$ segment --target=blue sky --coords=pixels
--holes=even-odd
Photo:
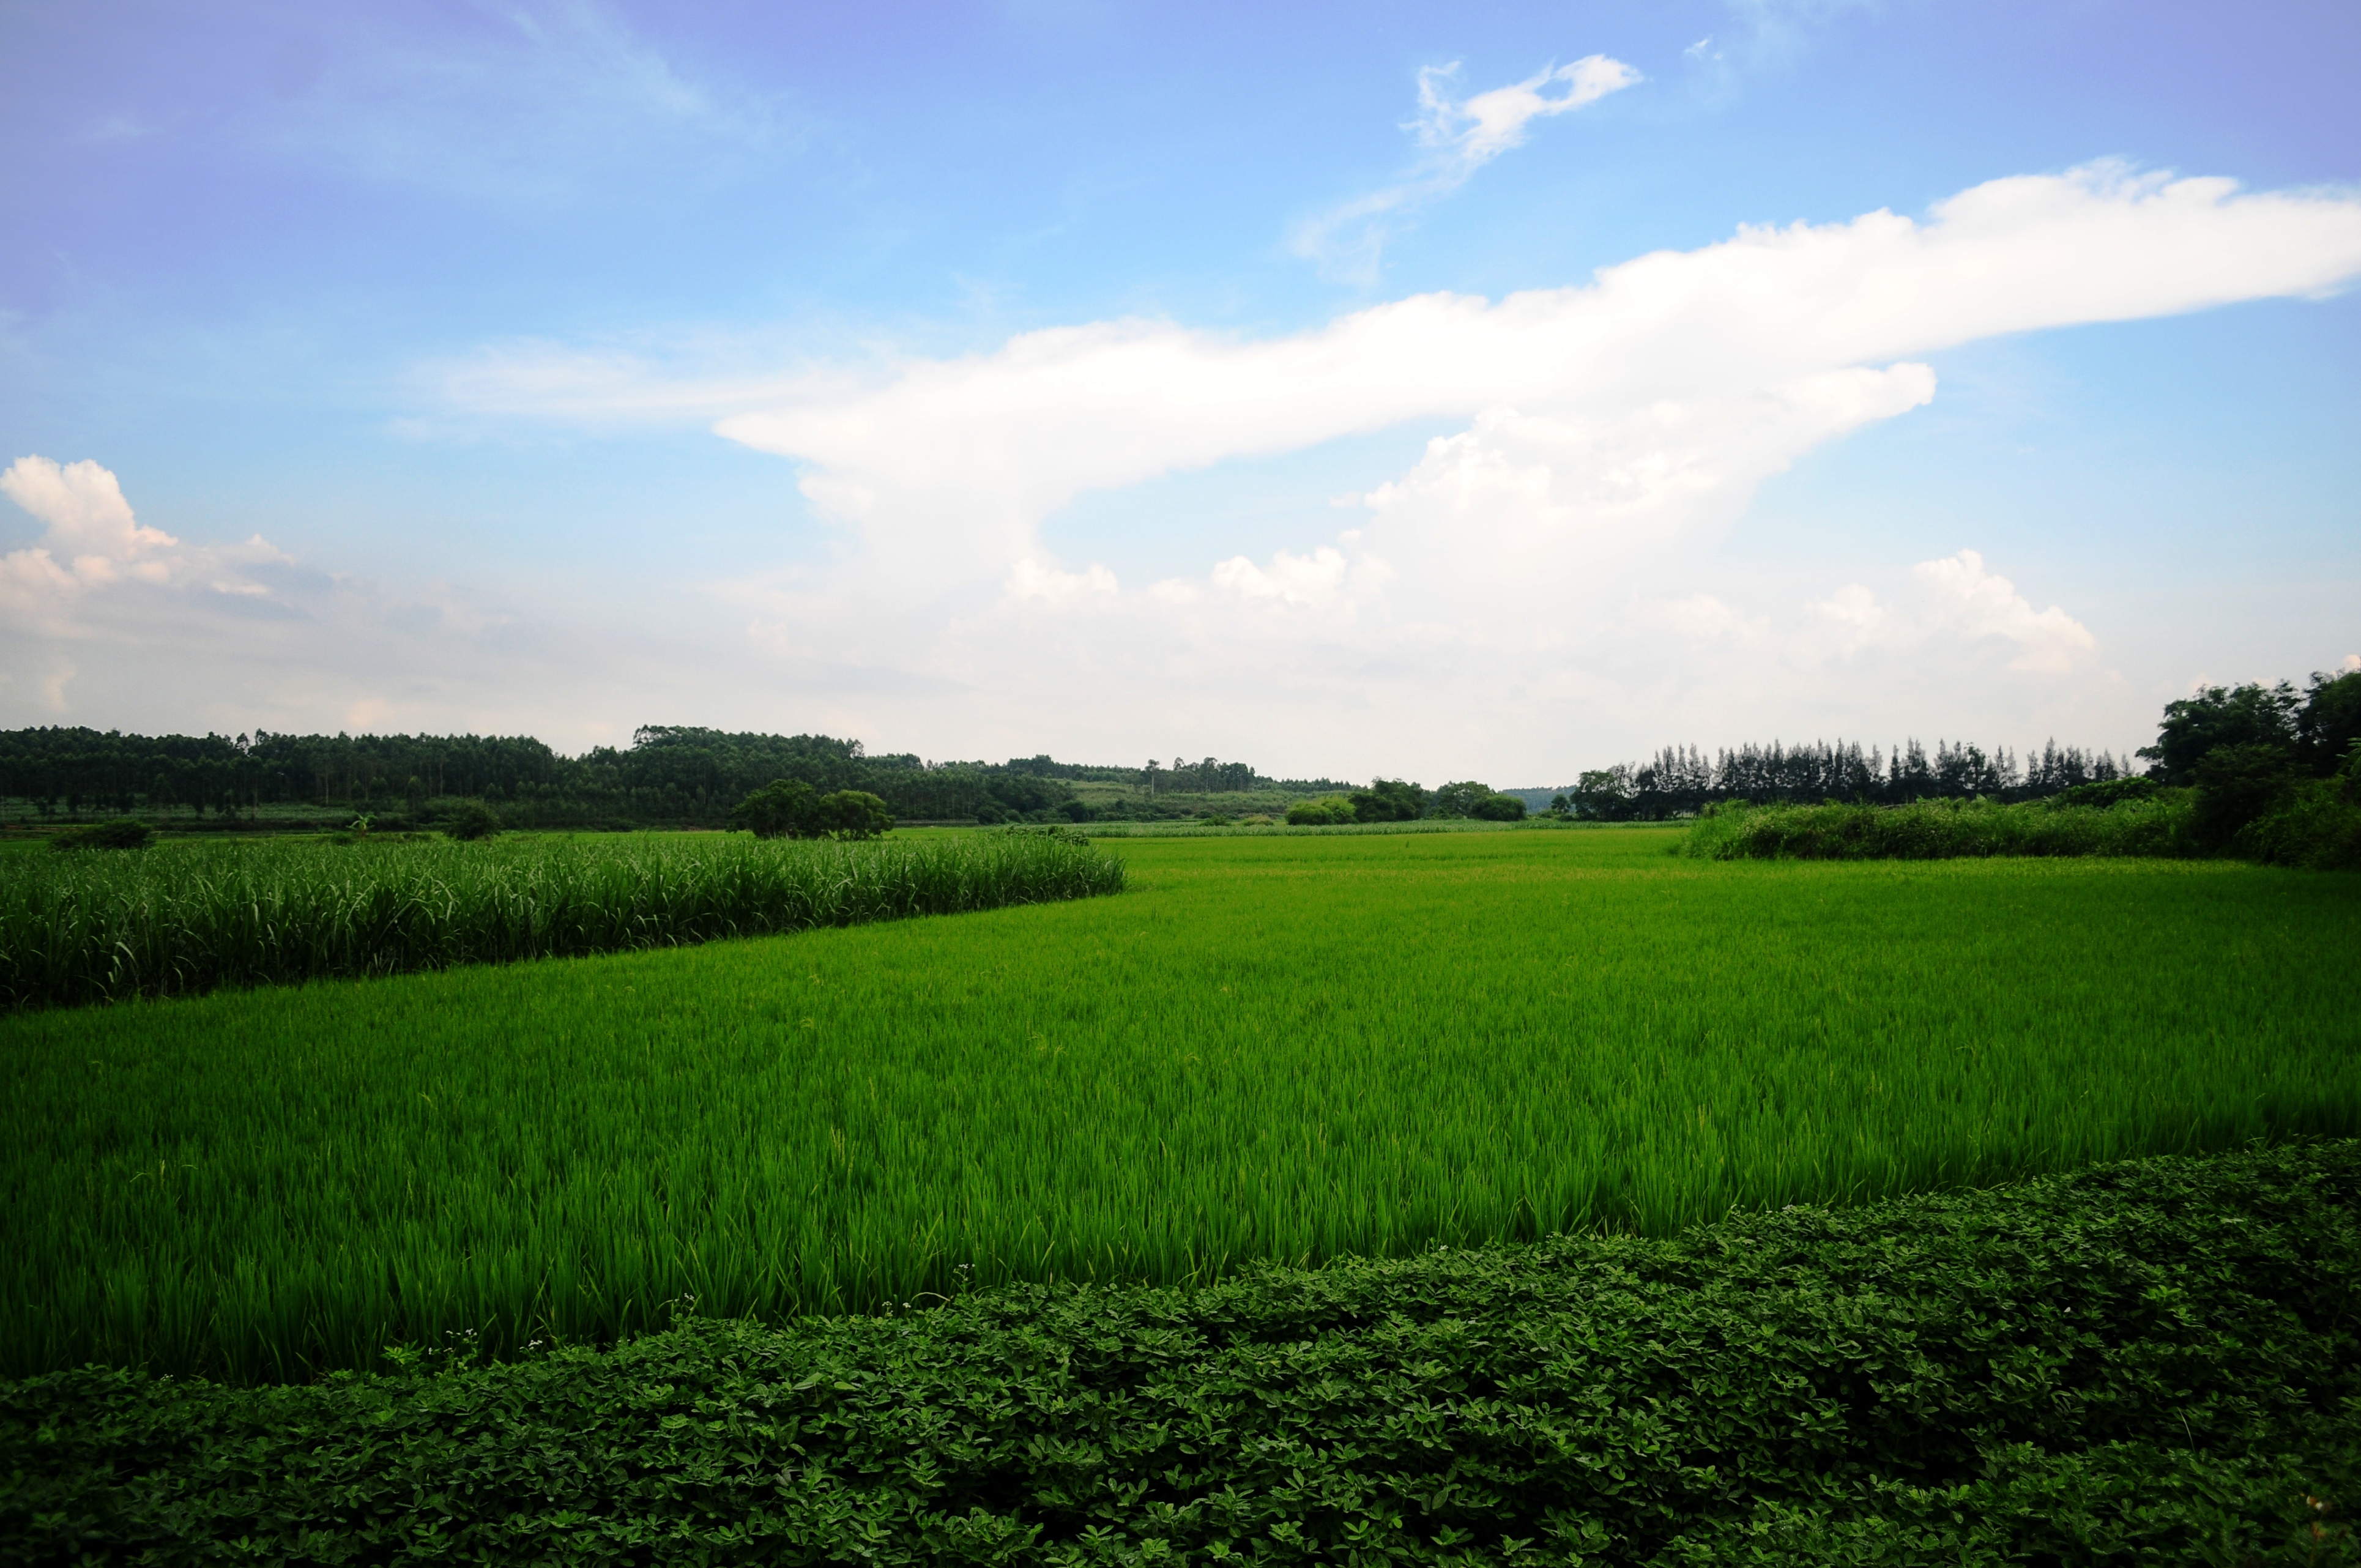
[[[2361,656],[2361,15],[2349,5],[1752,4],[1730,5],[758,7],[557,5],[0,6],[0,722],[148,729],[526,730],[572,751],[653,721],[838,733],[933,756],[1242,757],[1267,770],[1546,783],[1664,744],[1830,736],[2135,746],[2192,682],[2297,676]]]

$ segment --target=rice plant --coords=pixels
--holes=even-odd
[[[1096,898],[744,941],[0,1018],[0,1172],[12,1244],[0,1256],[0,1373],[105,1361],[266,1380],[387,1363],[388,1348],[606,1342],[697,1313],[763,1319],[874,1310],[1005,1280],[1208,1282],[1258,1260],[1309,1262],[1601,1229],[1663,1234],[1739,1210],[1860,1201],[2157,1153],[2194,1153],[2303,1135],[2361,1135],[2361,901],[2352,876],[2193,861],[1697,861],[1666,854],[1677,828],[1615,831],[1142,841],[1123,845],[1130,891]]]

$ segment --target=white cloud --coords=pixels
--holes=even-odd
[[[1507,409],[1488,411],[1464,433],[1433,439],[1418,466],[1364,498],[1372,514],[1368,535],[1430,581],[1445,575],[1479,579],[1503,597],[1525,587],[1558,592],[1570,573],[1592,572],[1631,552],[1698,537],[1736,521],[1763,480],[1787,467],[1799,454],[1865,423],[1896,415],[1932,400],[1936,378],[1927,366],[1905,363],[1889,368],[1829,371],[1775,389],[1684,400],[1660,399],[1615,418],[1546,418]]]
[[[561,345],[477,363],[468,403],[594,422],[721,409],[724,436],[795,460],[805,496],[844,532],[835,561],[721,581],[671,619],[556,628],[439,594],[401,596],[182,543],[137,521],[104,469],[17,467],[49,534],[7,557],[5,705],[28,711],[71,638],[76,700],[237,659],[273,668],[286,710],[342,716],[383,700],[388,722],[546,729],[580,740],[644,718],[744,725],[749,713],[938,752],[1115,756],[1213,751],[1280,766],[1563,783],[1565,768],[1664,741],[1861,731],[1895,713],[1923,734],[2072,738],[2120,746],[2154,710],[2106,671],[2108,626],[2070,614],[2068,587],[2015,582],[1972,553],[1803,576],[1757,553],[1741,572],[1712,549],[1762,484],[1819,445],[1926,404],[1937,385],[1922,357],[1982,336],[2332,290],[2361,271],[2361,201],[2339,192],[2268,193],[2102,166],[1974,187],[1916,220],[1879,211],[1840,224],[1742,229],[1719,246],[1636,258],[1579,284],[1490,300],[1436,293],[1377,305],[1300,334],[1253,339],[1144,321],[1099,322],[1028,334],[976,356],[779,374],[741,355],[699,375],[695,356],[649,347],[571,358]],[[1397,427],[1426,439],[1422,452],[1357,478],[1350,529],[1325,513],[1135,571],[1060,560],[1042,524],[1081,494]],[[55,634],[33,627],[19,603],[56,608]]]
[[[1589,284],[1485,299],[1436,293],[1378,305],[1294,336],[1246,341],[1158,322],[1116,321],[1025,334],[994,353],[911,364],[882,385],[799,398],[719,421],[720,434],[802,462],[804,492],[822,513],[857,529],[871,551],[933,592],[1040,553],[1038,522],[1080,493],[1421,420],[1465,420],[1483,448],[1550,422],[1596,443],[1616,429],[1639,433],[1659,403],[1747,434],[1739,452],[1690,463],[1690,476],[1776,470],[1818,420],[1825,434],[1923,401],[1924,371],[1894,362],[1993,334],[2183,312],[2237,300],[2323,291],[2361,272],[2361,200],[2333,192],[2240,194],[2232,181],[2140,175],[2103,163],[2063,174],[1996,180],[1938,203],[1925,223],[1881,210],[1843,224],[1743,228],[1731,239],[1692,252],[1659,252],[1601,270]]]
[[[1363,553],[1350,562],[1343,550],[1325,544],[1301,555],[1280,549],[1264,566],[1241,554],[1215,564],[1209,576],[1213,589],[1238,604],[1307,612],[1349,622],[1356,615],[1358,603],[1382,592],[1394,573],[1390,564]]]
[[[1299,225],[1290,242],[1297,254],[1319,260],[1331,270],[1364,281],[1374,281],[1384,245],[1398,225],[1415,210],[1456,190],[1485,164],[1523,144],[1528,125],[1586,106],[1643,79],[1634,68],[1603,55],[1591,55],[1565,66],[1548,67],[1523,81],[1455,100],[1447,90],[1460,64],[1422,70],[1419,79],[1419,115],[1412,126],[1423,153],[1417,166],[1401,180],[1341,204]]]
[[[1113,723],[1285,735],[1309,766],[1408,766],[1375,736],[1414,733],[1434,747],[1542,748],[1570,724],[1643,729],[1686,711],[1751,735],[1773,715],[1844,726],[1874,704],[1963,715],[2042,712],[2061,726],[2114,700],[2093,630],[2057,606],[2042,609],[1971,553],[1871,586],[1795,585],[1785,600],[1709,583],[1712,546],[1764,482],[1828,441],[1927,404],[1937,386],[1921,356],[1994,334],[2172,313],[2244,299],[2323,293],[2361,272],[2361,203],[2346,192],[2243,193],[2227,180],[2176,179],[2106,164],[1972,187],[1916,219],[1880,210],[1843,223],[1744,228],[1717,246],[1638,257],[1576,285],[1491,300],[1438,293],[1382,303],[1292,335],[1251,339],[1131,319],[1030,332],[986,354],[901,362],[875,379],[825,367],[771,380],[743,358],[711,377],[643,375],[626,364],[560,368],[542,407],[566,418],[665,413],[763,389],[763,401],[716,422],[725,437],[794,459],[813,509],[847,531],[840,565],[714,590],[798,650],[823,648],[912,734],[966,733],[982,691],[1011,745],[1037,751],[1105,683],[1083,751],[1124,752],[1098,737]],[[1280,537],[1138,590],[1056,559],[1041,523],[1080,495],[1422,422],[1438,427],[1407,469],[1371,475],[1346,535]],[[536,407],[533,387],[487,364],[469,392],[479,406]],[[1033,696],[1026,671],[1061,672]]]
[[[1796,639],[1806,658],[1818,647],[1847,657],[1869,650],[1891,652],[1922,649],[1931,642],[2001,645],[2009,653],[2006,668],[2021,673],[2063,674],[2092,665],[2098,641],[2090,630],[2056,605],[2037,611],[2008,578],[1988,571],[1979,552],[1964,548],[1956,554],[1914,565],[1905,593],[1894,604],[1882,603],[1866,586],[1851,583],[1812,607],[1820,626]]]
[[[2069,670],[2095,652],[2096,641],[2089,630],[2055,605],[2037,612],[2007,578],[1987,572],[1979,553],[1965,548],[1951,557],[1920,564],[1913,569],[1913,578],[1924,600],[1933,608],[1927,622],[1932,629],[1978,639],[1999,639],[2016,647],[2009,667],[2021,671],[2056,673]]]
[[[1034,601],[1059,609],[1114,605],[1121,588],[1115,576],[1104,565],[1093,564],[1081,573],[1065,572],[1027,558],[1016,563],[1004,587],[1006,599],[1012,602]]]
[[[242,545],[188,548],[170,533],[138,523],[114,474],[92,460],[65,464],[28,455],[0,474],[0,491],[45,525],[40,543],[0,555],[0,607],[16,625],[57,636],[87,636],[93,629],[87,622],[93,595],[125,603],[139,590],[269,598],[269,587],[250,576],[252,568],[288,560],[258,534]]]
[[[1642,80],[1634,67],[1596,53],[1565,66],[1548,68],[1521,82],[1455,101],[1443,92],[1443,84],[1458,71],[1458,65],[1421,71],[1419,136],[1422,145],[1440,153],[1463,178],[1500,154],[1522,144],[1527,125],[1585,106]],[[1555,85],[1565,89],[1554,96],[1547,91]]]
[[[106,722],[171,730],[361,727],[469,717],[475,729],[511,732],[536,724],[508,692],[544,684],[553,673],[595,701],[598,684],[628,690],[632,656],[587,625],[575,640],[537,631],[511,614],[484,608],[444,584],[410,596],[307,569],[258,535],[227,546],[192,543],[139,521],[115,473],[93,460],[66,463],[29,455],[0,473],[0,490],[42,526],[38,541],[0,555],[0,711],[22,721],[85,712]]]

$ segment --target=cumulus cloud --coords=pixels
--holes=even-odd
[[[0,555],[0,604],[17,625],[58,636],[88,636],[90,600],[113,587],[268,598],[270,588],[252,576],[254,568],[288,560],[258,534],[242,545],[190,548],[168,532],[138,523],[115,474],[90,459],[64,465],[40,455],[27,455],[0,473],[0,490],[45,526],[40,543]]]
[[[1705,588],[1711,547],[1765,482],[1817,446],[1927,403],[1937,378],[1918,356],[1997,334],[2183,312],[2242,299],[2322,293],[2361,273],[2361,202],[2339,192],[2272,193],[2102,164],[1974,186],[1915,218],[1879,210],[1844,223],[1742,228],[1719,245],[1633,258],[1577,285],[1488,300],[1441,293],[1393,301],[1287,337],[1244,339],[1152,321],[1114,321],[1027,334],[987,354],[906,364],[878,383],[788,398],[718,422],[726,437],[796,459],[814,510],[850,531],[851,564],[827,585],[752,598],[829,642],[1016,701],[1005,673],[1034,663],[1123,674],[1109,695],[1244,684],[1222,721],[1246,724],[1251,712],[1306,743],[1334,715],[1338,747],[1356,745],[1378,702],[1417,732],[1496,747],[1573,714],[1651,716],[1744,692],[1730,720],[1743,727],[1818,688],[1916,705],[1958,681],[1957,710],[2000,700],[2066,721],[2110,686],[2092,630],[2059,607],[2040,608],[1971,552],[1921,565],[1888,585],[1825,585],[1779,604]],[[1355,497],[1356,526],[1130,589],[1083,592],[1042,543],[1041,521],[1083,493],[1422,422],[1443,425],[1414,463]],[[931,622],[974,583],[1002,583],[1000,598]],[[860,606],[884,602],[914,616],[889,638]]]
[[[1523,81],[1455,100],[1449,93],[1460,63],[1423,69],[1419,76],[1419,115],[1412,126],[1422,150],[1421,161],[1404,179],[1343,203],[1301,225],[1290,241],[1297,254],[1321,261],[1330,271],[1373,281],[1384,245],[1397,225],[1417,209],[1456,190],[1485,164],[1522,144],[1531,123],[1576,110],[1642,80],[1636,69],[1603,55],[1592,55],[1565,66],[1550,66]]]
[[[138,523],[103,469],[17,467],[46,535],[7,557],[8,627],[28,625],[18,602],[49,604],[75,630],[76,692],[101,668],[89,632],[105,620],[127,645],[155,646],[174,614],[184,647],[265,637],[257,610],[285,614],[279,656],[355,644],[349,666],[422,672],[399,694],[347,673],[321,689],[484,725],[467,686],[564,693],[565,712],[641,701],[633,714],[744,723],[716,690],[793,694],[795,722],[891,743],[1116,757],[1186,745],[1314,769],[1493,769],[1528,783],[1564,781],[1556,765],[1660,740],[1858,730],[1862,714],[1904,712],[1927,731],[2006,739],[2020,723],[2120,746],[2129,730],[2075,722],[2092,714],[2154,715],[2145,694],[2117,708],[2100,623],[2077,619],[2070,591],[2010,577],[1972,551],[1814,575],[1720,562],[1713,547],[1762,485],[1816,447],[1927,404],[1938,389],[1926,356],[1983,336],[2334,290],[2361,271],[2361,199],[2333,192],[2276,193],[2101,166],[1975,186],[1916,218],[1879,211],[1839,223],[1741,228],[1721,244],[1636,258],[1573,285],[1491,300],[1444,293],[1391,301],[1295,334],[1254,338],[1129,319],[1027,333],[985,354],[773,375],[742,361],[703,378],[655,351],[567,359],[563,347],[477,363],[470,402],[570,419],[664,418],[716,407],[724,437],[791,459],[812,509],[843,531],[832,561],[706,585],[708,598],[656,639],[579,636],[489,613],[463,626],[438,609],[214,555]],[[1061,561],[1043,524],[1079,496],[1382,431],[1411,431],[1424,445],[1357,480],[1345,527],[1307,521],[1137,568]],[[0,702],[32,704],[63,645],[25,639]]]
[[[1661,404],[1668,429],[1721,422],[1746,451],[1689,463],[1692,477],[1774,468],[1811,439],[1923,402],[1928,379],[1909,357],[1996,334],[2172,313],[2244,299],[2322,292],[2361,272],[2361,201],[2337,192],[2242,193],[2226,179],[2174,179],[2102,163],[2060,175],[2013,177],[1975,187],[1936,205],[1925,222],[1881,210],[1844,223],[1748,228],[1701,250],[1659,252],[1600,270],[1589,283],[1500,299],[1429,293],[1383,304],[1292,336],[1249,341],[1157,322],[1116,321],[1025,334],[990,354],[914,363],[877,387],[794,400],[719,421],[723,436],[803,463],[802,489],[821,513],[857,529],[873,551],[925,577],[1001,576],[1011,561],[1039,554],[1038,521],[1081,493],[1418,421],[1471,421],[1469,456],[1518,467],[1516,444],[1636,442]]]
[[[1032,601],[1060,609],[1113,606],[1121,587],[1115,575],[1102,565],[1093,564],[1081,573],[1066,572],[1027,558],[1016,563],[1004,587],[1007,602],[1018,603]]]
[[[37,540],[0,555],[0,716],[46,720],[85,710],[107,722],[167,729],[376,727],[473,713],[477,729],[532,729],[507,693],[561,671],[569,684],[594,671],[621,685],[628,680],[594,627],[557,641],[444,584],[406,595],[307,568],[258,534],[230,545],[194,543],[139,521],[115,474],[99,463],[25,455],[0,473],[0,490],[40,527]]]

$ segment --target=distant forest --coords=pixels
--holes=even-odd
[[[781,777],[799,780],[824,793],[851,788],[877,794],[901,821],[1086,820],[1095,817],[1180,817],[1191,813],[1178,797],[1246,794],[1304,795],[1346,787],[1334,780],[1274,780],[1246,763],[1178,759],[1130,768],[1059,762],[1045,755],[997,763],[925,761],[914,753],[868,754],[861,742],[817,735],[780,736],[676,727],[642,727],[628,748],[601,747],[568,759],[533,737],[322,735],[142,736],[71,727],[0,731],[0,797],[25,802],[38,819],[145,812],[228,825],[326,812],[376,813],[390,826],[434,820],[437,802],[481,798],[516,827],[719,826],[744,795]],[[1111,785],[1137,798],[1086,804],[1077,784]]]
[[[287,735],[149,737],[61,727],[0,732],[0,816],[42,823],[102,815],[181,816],[179,826],[320,826],[324,817],[372,815],[382,828],[446,824],[461,802],[484,801],[507,826],[524,828],[720,827],[749,793],[786,778],[825,794],[855,789],[877,795],[902,823],[1126,820],[1286,813],[1291,799],[1351,797],[1358,820],[1468,814],[1455,802],[1493,793],[1474,782],[1428,792],[1402,783],[1272,778],[1244,762],[1151,761],[1139,767],[1060,762],[1044,754],[999,762],[926,761],[915,753],[869,754],[859,740],[646,726],[627,748],[601,747],[568,759],[533,737]],[[1587,772],[1569,789],[1507,791],[1555,817],[1603,821],[1664,821],[1723,802],[1899,805],[1937,798],[2036,799],[2138,774],[2166,787],[2205,784],[2205,771],[2244,767],[2257,800],[2290,776],[2324,777],[2361,764],[2361,672],[2314,673],[2308,685],[2210,686],[2165,706],[2156,743],[2129,759],[2051,742],[2020,759],[2007,748],[1909,740],[1888,751],[1844,741],[1751,745],[1708,753],[1694,746],[1665,748],[1651,760]]]
[[[1894,806],[1925,799],[1983,797],[2009,801],[2047,797],[2081,785],[2129,776],[2133,770],[2111,753],[2048,743],[2019,764],[2010,750],[1939,741],[1931,754],[1915,739],[1887,752],[1845,741],[1741,746],[1707,756],[1696,747],[1666,747],[1649,762],[1589,772],[1564,797],[1572,815],[1598,821],[1652,821],[1693,815],[1708,804],[1736,801],[1757,805],[1834,800]]]

